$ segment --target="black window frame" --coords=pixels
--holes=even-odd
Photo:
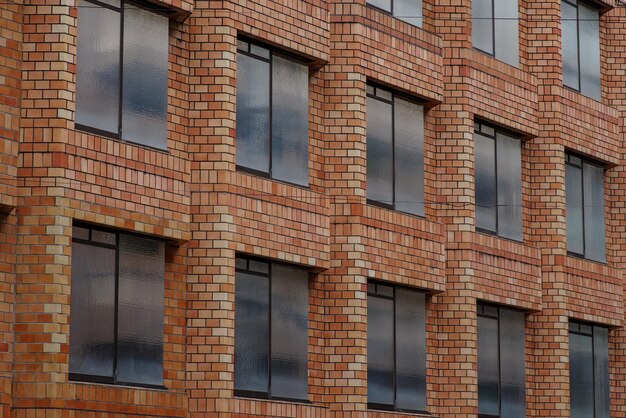
[[[269,78],[268,82],[269,96],[269,171],[267,172],[244,166],[236,163],[236,170],[242,172],[303,188],[310,188],[308,162],[310,162],[310,153],[307,151],[307,184],[301,184],[274,177],[273,172],[273,122],[273,56],[277,56],[308,67],[308,77],[311,78],[311,67],[313,61],[267,44],[244,35],[237,35],[237,43],[236,54],[242,54],[251,58],[259,60],[269,65]],[[252,46],[256,46],[265,49],[269,51],[269,59],[258,54],[252,53]],[[309,118],[311,110],[310,105],[310,81],[307,86],[307,119]],[[310,147],[310,125],[309,123],[307,135],[307,149]],[[242,48],[245,43],[246,49]]]
[[[607,412],[610,410],[610,378],[605,382],[607,393],[597,393],[601,391],[597,388],[602,384],[598,380],[597,370],[596,343],[597,345],[596,329],[600,328],[606,330],[608,339],[610,329],[606,326],[596,324],[584,321],[575,320],[570,318],[568,325],[568,345],[572,334],[574,334],[591,337],[593,364],[592,363],[593,378],[594,416],[589,418],[609,418],[609,416],[595,416],[598,415],[597,405],[599,397],[605,396],[607,402],[604,406]],[[606,375],[609,376],[610,370],[610,365],[607,360],[607,366]],[[609,350],[610,340],[609,342],[607,338],[607,353]],[[570,407],[571,403],[571,378],[570,380]],[[571,355],[570,360],[569,370],[571,374]]]
[[[501,17],[496,17],[496,8],[495,3],[500,0],[491,0],[491,5],[492,15],[489,19],[491,22],[492,37],[491,35],[491,44],[493,52],[490,52],[480,48],[474,44],[473,39],[472,40],[472,47],[476,50],[507,64],[518,68],[520,64],[520,33],[519,24],[520,20],[519,15],[519,1],[517,1],[517,20],[514,21],[517,26],[516,30],[517,38],[517,56],[516,63],[511,63],[502,59],[502,55],[498,56],[498,52],[496,48],[496,40],[498,36],[496,29],[496,20],[505,18]],[[473,24],[472,29],[472,37],[475,29]],[[479,19],[472,16],[472,20]]]
[[[602,57],[600,47],[601,49],[601,27],[598,32],[599,54],[600,63],[599,61],[599,71],[598,75],[599,79],[599,97],[591,96],[583,90],[582,83],[581,58],[580,25],[581,20],[580,15],[580,9],[579,4],[582,3],[589,7],[598,10],[598,21],[600,21],[603,10],[598,4],[592,1],[584,0],[576,0],[575,3],[569,0],[561,0],[561,3],[566,3],[576,9],[576,31],[577,53],[577,60],[578,88],[568,85],[563,79],[563,87],[579,93],[598,101],[602,101]],[[562,50],[562,67],[564,63],[563,54]],[[562,15],[560,25],[564,21],[563,16]]]
[[[239,272],[267,278],[269,284],[268,315],[270,325],[272,320],[272,300],[271,296],[272,282],[272,265],[281,265],[293,268],[298,268],[308,273],[307,282],[307,316],[310,311],[309,297],[310,299],[310,286],[311,274],[310,270],[301,266],[275,261],[269,259],[241,254],[236,254],[235,274]],[[267,361],[268,379],[268,392],[237,389],[233,390],[234,396],[245,398],[284,401],[293,403],[308,404],[312,403],[308,398],[310,395],[307,375],[307,399],[276,396],[271,394],[272,368],[272,353],[271,349],[272,345],[271,330],[271,326],[268,326],[268,357]],[[266,273],[256,270],[250,268],[250,261],[267,264],[268,268],[268,272]],[[309,369],[309,360],[308,343],[310,323],[307,323],[307,373]],[[246,268],[237,265],[241,260],[246,262]],[[235,323],[234,327],[235,335],[237,326]]]
[[[425,151],[426,143],[425,126],[421,133],[422,139],[422,153],[424,157],[422,174],[421,172],[423,189],[423,193],[421,197],[415,197],[422,200],[416,203],[422,203],[421,213],[415,213],[401,210],[397,208],[396,193],[396,183],[398,175],[396,172],[396,147],[395,143],[396,139],[395,124],[395,98],[409,102],[422,108],[424,123],[426,118],[426,101],[404,94],[393,89],[372,81],[367,83],[366,88],[366,98],[378,100],[391,106],[392,154],[392,168],[393,176],[391,186],[393,197],[393,203],[391,204],[367,198],[366,199],[367,204],[422,218],[426,217],[426,205],[425,198],[426,192],[425,188],[426,172],[426,158]],[[385,98],[377,94],[379,89],[390,94],[390,99]]]
[[[119,343],[118,339],[119,287],[119,281],[120,235],[136,236],[145,239],[149,239],[166,243],[166,240],[142,234],[125,231],[107,227],[100,226],[78,221],[74,221],[72,227],[73,232],[71,243],[76,243],[115,250],[115,296],[114,341],[115,347],[113,359],[113,377],[96,376],[87,374],[73,373],[68,373],[68,381],[75,382],[94,383],[152,389],[166,390],[168,388],[162,384],[156,385],[122,381],[117,379],[118,362],[118,347]],[[115,235],[115,244],[109,244],[93,240],[93,231],[102,232]],[[88,230],[89,239],[75,237],[77,229]],[[161,365],[162,369],[162,375],[161,380],[163,381],[165,369],[163,356]],[[163,321],[165,321],[165,313],[163,310]],[[165,307],[165,298],[162,305]],[[69,345],[71,345],[71,334],[70,339]],[[70,316],[71,314],[71,303],[70,305]],[[165,336],[164,327],[162,331]],[[163,278],[165,282],[165,275]]]
[[[140,142],[124,139],[122,134],[123,130],[123,126],[122,122],[123,116],[123,105],[124,91],[123,87],[124,75],[124,11],[127,4],[168,18],[168,31],[170,26],[170,14],[162,12],[162,10],[138,1],[120,0],[120,8],[98,0],[81,0],[119,13],[120,19],[119,70],[119,80],[118,84],[119,92],[118,102],[119,106],[118,113],[118,132],[113,132],[78,123],[75,123],[76,130],[120,141],[120,142],[145,147],[151,150],[168,153],[167,142],[168,132],[166,128],[165,148],[159,148]],[[166,64],[166,69],[169,79],[169,60]],[[166,114],[165,122],[167,127],[169,111]],[[166,106],[169,108],[169,102]]]
[[[374,410],[424,414],[428,414],[428,410],[418,410],[402,408],[397,407],[397,358],[396,354],[397,348],[396,319],[396,290],[399,288],[424,295],[424,309],[427,317],[426,307],[428,294],[423,290],[406,286],[384,282],[372,279],[368,279],[367,284],[367,296],[376,297],[393,301],[393,313],[394,317],[393,336],[393,354],[394,358],[393,379],[394,405],[377,403],[367,402],[368,409]],[[426,382],[424,382],[424,395],[427,403],[427,391]],[[392,295],[390,296],[383,291],[383,289],[391,289]],[[427,348],[426,339],[423,349],[426,359]],[[424,370],[426,374],[428,370],[427,364],[424,364]],[[426,328],[426,320],[423,327]]]
[[[521,170],[523,171],[522,157],[523,147],[523,141],[519,134],[478,119],[474,123],[474,135],[479,134],[494,141],[494,160],[495,178],[493,179],[495,188],[495,197],[494,201],[496,206],[495,215],[495,222],[496,226],[495,231],[484,227],[479,227],[477,223],[475,229],[478,232],[517,242],[523,242],[523,229],[524,225],[523,212],[523,206],[520,210],[520,239],[511,238],[501,234],[500,227],[500,215],[498,209],[498,179],[499,175],[498,164],[498,132],[512,138],[518,139],[520,143],[520,162]],[[521,197],[523,200],[523,192],[522,188],[523,180],[523,172],[520,172],[520,181],[519,188]],[[483,128],[493,129],[493,134],[487,132]],[[476,204],[478,207],[477,199],[475,190],[475,196]]]
[[[589,258],[586,250],[587,248],[587,237],[585,225],[586,224],[585,211],[585,187],[584,183],[585,173],[584,166],[586,164],[601,168],[606,172],[606,166],[603,164],[595,160],[587,158],[579,154],[565,150],[565,165],[580,169],[581,173],[581,178],[582,222],[581,228],[583,240],[582,239],[583,251],[584,252],[580,253],[567,249],[567,254],[570,256],[587,260],[603,264],[607,263],[606,257],[607,253],[606,248],[607,243],[606,238],[606,207],[605,203],[606,199],[606,181],[605,179],[606,173],[603,174],[602,193],[604,199],[603,204],[604,247],[603,255],[604,260],[597,260],[593,258]],[[580,163],[576,163],[576,159],[580,161]],[[565,191],[567,197],[567,185]],[[567,228],[567,218],[566,220],[566,230]],[[567,236],[566,238],[566,247],[567,245]]]
[[[500,312],[501,309],[507,309],[510,311],[516,311],[527,316],[525,311],[513,308],[510,308],[492,303],[478,300],[476,306],[477,317],[481,317],[498,320],[498,333],[497,337],[498,343],[498,394],[498,398],[500,414],[496,415],[490,414],[478,413],[478,418],[508,418],[502,415],[502,362],[500,346],[502,345],[501,323]],[[526,395],[526,378],[524,380],[524,392]],[[524,357],[523,361],[525,362],[526,350],[524,345]],[[526,334],[525,331],[525,322],[523,340],[525,341]],[[524,366],[524,373],[526,377],[526,368]],[[479,348],[477,342],[477,350]],[[524,317],[524,322],[527,320]],[[477,325],[477,332],[478,330],[478,323]]]

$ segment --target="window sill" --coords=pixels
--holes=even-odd
[[[123,144],[141,147],[149,150],[162,153],[167,155],[171,155],[168,149],[157,148],[144,144],[136,142],[126,140],[122,138],[117,134],[110,132],[75,123],[75,130],[78,132],[84,133],[92,135],[96,135],[104,138],[117,141]]]
[[[515,239],[502,236],[493,231],[476,227],[475,229],[477,233],[491,237],[499,239],[517,244],[524,245],[524,243],[523,239],[521,240],[517,240]]]
[[[403,215],[405,215],[421,219],[426,219],[426,216],[423,214],[418,214],[401,211],[397,209],[392,205],[391,205],[381,202],[373,200],[367,199],[366,201],[367,205],[369,205],[373,207],[384,209]]]
[[[426,411],[405,410],[399,409],[395,409],[391,406],[387,407],[385,405],[369,404],[368,402],[368,411],[374,412],[391,414],[406,415],[418,417],[431,417],[432,415]]]
[[[234,391],[234,395],[235,399],[255,401],[271,402],[293,404],[307,406],[311,406],[312,402],[308,400],[287,398],[273,397],[268,396],[267,394],[255,392],[238,391]]]
[[[309,184],[305,185],[294,183],[284,180],[274,178],[268,173],[261,171],[253,169],[248,168],[244,166],[236,165],[236,171],[240,172],[244,174],[250,175],[268,180],[268,181],[272,181],[276,182],[290,186],[299,188],[307,191],[311,190]]]
[[[75,378],[70,377],[67,382],[71,384],[86,385],[93,385],[109,387],[113,388],[130,389],[151,391],[160,392],[171,392],[168,388],[164,386],[152,385],[145,385],[125,383],[118,383],[98,381],[96,377],[94,380]]]
[[[578,260],[582,260],[593,263],[599,265],[608,267],[608,262],[606,261],[600,261],[587,258],[582,254],[575,253],[573,252],[567,251],[567,256]]]

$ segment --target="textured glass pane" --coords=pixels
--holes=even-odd
[[[255,260],[249,260],[249,270],[261,273],[269,274],[269,263],[267,262]]]
[[[570,396],[571,418],[589,418],[594,417],[594,389],[593,380],[594,376],[593,369],[593,346],[592,337],[571,333],[569,340],[570,362]]]
[[[598,10],[581,2],[579,5],[579,16],[580,20],[579,24],[580,36],[580,88],[582,93],[599,101],[601,96],[600,77],[600,35],[599,14]]]
[[[497,227],[496,186],[495,140],[483,136],[479,134],[475,133],[475,183],[476,205],[476,227],[495,232]]]
[[[575,7],[563,1],[561,2],[562,26],[562,50],[563,72],[563,84],[577,90],[580,90],[579,81],[579,69],[578,46],[578,32],[577,11]]]
[[[241,166],[267,173],[270,171],[270,69],[269,63],[238,53],[237,58],[236,137],[236,163]]]
[[[391,12],[391,4],[392,0],[367,0],[367,3],[374,6],[382,9],[386,11]]]
[[[392,137],[393,133],[392,122],[392,105],[373,98],[367,97],[367,142],[366,146],[367,154],[367,198],[371,200],[388,204],[393,204],[393,154]]]
[[[584,253],[583,224],[583,205],[582,188],[582,169],[566,164],[565,168],[566,180],[566,219],[567,241],[567,250],[581,255]]]
[[[255,391],[267,393],[269,388],[269,282],[267,277],[258,276],[237,272],[235,283],[235,350],[234,367],[235,371],[234,382],[235,390],[242,390]]]
[[[89,234],[90,232],[88,228],[84,228],[76,226],[73,226],[72,233],[72,237],[78,239],[89,240]]]
[[[308,185],[308,66],[274,55],[272,66],[272,177],[278,179],[301,185]]]
[[[163,242],[140,237],[121,234],[119,238],[119,279],[118,302],[118,345],[117,378],[120,382],[128,382],[155,385],[162,385],[163,371],[163,330],[165,246]]]
[[[168,18],[164,16],[135,7],[126,7],[124,13],[124,48],[123,79],[122,134],[124,139],[156,148],[167,149],[167,127],[168,62]]]
[[[396,407],[400,409],[422,411],[426,411],[426,360],[425,353],[426,349],[425,328],[425,294],[400,288],[396,288]]]
[[[308,365],[308,273],[301,269],[280,265],[272,264],[271,305],[271,396],[294,399],[308,399],[307,375]]]
[[[92,241],[93,241],[105,244],[114,245],[116,244],[116,234],[114,233],[93,229],[92,232]]]
[[[479,414],[483,414],[500,415],[499,410],[499,355],[498,332],[498,321],[497,319],[478,316],[478,404]]]
[[[395,0],[394,5],[393,12],[395,16],[407,22],[417,26],[422,26],[422,0]]]
[[[610,418],[609,359],[608,342],[609,334],[609,329],[602,327],[594,326],[593,340],[594,342],[594,375],[595,389],[594,393],[595,399],[595,418]]]
[[[497,171],[498,235],[511,239],[522,241],[522,204],[521,181],[521,141],[498,132],[497,137]]]
[[[495,54],[497,58],[511,65],[516,66],[519,64],[519,41],[518,0],[494,0],[495,10]]]
[[[270,57],[270,50],[266,48],[254,44],[250,44],[250,52],[253,54],[265,59],[269,59]]]
[[[368,373],[367,382],[367,395],[369,403],[394,405],[394,358],[392,354],[394,349],[394,313],[393,300],[372,296],[368,296],[367,317],[367,369]]]
[[[490,54],[494,53],[493,13],[492,0],[472,0],[472,39],[474,47]]]
[[[420,215],[424,215],[424,120],[422,107],[408,101],[396,98],[394,102],[395,154],[395,209],[402,211]]]
[[[585,257],[596,261],[605,262],[605,233],[604,210],[604,167],[583,163],[584,199],[584,225],[585,247]]]
[[[523,312],[501,308],[500,311],[500,358],[501,376],[500,380],[501,384],[501,407],[500,416],[510,418],[526,418],[525,397],[525,359],[524,354],[525,340],[524,336],[525,328],[525,317]]]
[[[72,271],[70,325],[70,362],[69,369],[70,373],[112,377],[115,353],[115,250],[77,243],[72,243]]]
[[[78,22],[76,68],[76,102],[75,123],[84,125],[117,134],[119,129],[120,71],[120,13],[79,0],[78,5]]]

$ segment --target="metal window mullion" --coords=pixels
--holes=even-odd
[[[586,230],[585,226],[586,222],[585,213],[585,176],[584,163],[581,159],[581,165],[580,169],[581,173],[581,197],[582,223],[583,245],[583,257],[586,257]]]
[[[395,155],[396,157],[395,142],[396,131],[395,122],[395,100],[396,96],[392,91],[391,104],[391,118],[392,136],[391,140],[392,154],[392,200],[391,204],[394,210],[396,209],[396,187],[395,189],[396,181],[396,162]],[[394,289],[394,316],[395,314],[395,287]],[[395,334],[395,324],[394,326],[394,336]],[[395,323],[395,317],[394,319],[394,325]],[[395,376],[394,381],[395,383]],[[395,365],[395,359],[394,362]]]
[[[498,412],[500,417],[502,414],[502,393],[501,395],[502,387],[502,372],[501,349],[501,311],[499,307],[497,309],[497,325],[498,329],[497,333],[498,357]]]
[[[268,399],[272,397],[271,387],[272,381],[272,371],[271,367],[272,363],[272,283],[273,263],[268,263],[269,276],[267,277],[268,283],[268,337],[268,357],[267,361],[268,369],[268,374],[267,393]]]
[[[497,129],[494,133],[494,156],[495,180],[494,178],[495,186],[495,197],[494,202],[495,206],[496,228],[496,235],[499,235],[499,208],[498,199],[499,195],[498,184],[498,160],[497,156],[498,144],[498,133]]]
[[[270,57],[269,58],[269,123],[269,177],[273,178],[273,118],[273,60],[274,54],[272,50],[269,50]],[[271,273],[271,266],[270,271]],[[251,45],[250,48],[251,51]]]
[[[393,290],[393,345],[393,400],[394,398],[393,405],[394,410],[397,410],[397,347],[397,329],[396,296],[396,288],[394,285]]]
[[[119,67],[120,71],[119,84],[119,93],[118,126],[118,135],[120,140],[123,140],[122,131],[123,107],[123,103],[124,89],[123,85],[124,71],[123,72],[124,66],[124,33],[125,11],[125,0],[120,0],[120,60]]]
[[[492,0],[492,14],[491,18],[492,28],[492,53],[495,58],[496,56],[496,43],[495,38],[496,40],[496,34],[495,23],[496,17],[495,4],[495,0]]]
[[[591,336],[592,358],[592,380],[593,388],[592,386],[593,398],[592,396],[593,402],[593,417],[596,417],[596,398],[597,394],[596,379],[596,364],[595,341],[595,326],[591,326]]]
[[[119,242],[120,238],[120,234],[116,234],[115,273],[115,295],[114,302],[115,306],[114,325],[114,348],[113,371],[113,382],[117,384],[117,376],[118,372],[117,368],[118,364],[118,356],[119,352],[118,347],[119,340],[118,335],[119,313],[119,262],[120,244]]]
[[[578,91],[582,93],[581,67],[580,48],[580,18],[579,13],[580,5],[578,1],[576,3],[576,30],[577,50],[578,84]]]

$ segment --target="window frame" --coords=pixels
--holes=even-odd
[[[367,198],[367,186],[366,189],[366,202],[367,204],[422,218],[426,218],[426,204],[425,200],[426,192],[426,126],[426,101],[408,95],[375,82],[368,81],[366,85],[366,99],[378,100],[391,106],[391,140],[392,144],[391,148],[392,176],[391,188],[393,197],[393,203],[391,204]],[[397,174],[396,169],[396,142],[395,99],[397,98],[421,107],[424,126],[421,133],[422,139],[423,169],[421,174],[423,192],[421,197],[416,198],[421,200],[421,213],[415,213],[401,210],[397,208],[396,193]],[[391,98],[387,99],[378,95],[378,89],[389,93]],[[366,134],[366,183],[367,181],[367,132]],[[366,133],[368,123],[366,114]],[[414,203],[420,203],[419,200]]]
[[[308,380],[308,372],[310,367],[309,350],[309,337],[310,323],[307,319],[307,330],[306,334],[307,344],[307,350],[306,355],[307,359],[307,399],[285,397],[272,395],[271,391],[272,373],[272,331],[271,327],[272,317],[272,265],[281,265],[292,268],[297,268],[307,273],[306,287],[307,291],[307,318],[310,310],[310,289],[311,271],[301,266],[243,254],[236,254],[235,277],[238,272],[263,277],[268,279],[268,328],[267,349],[268,357],[267,361],[268,381],[268,392],[232,388],[235,397],[272,400],[303,404],[309,404],[313,403],[308,399],[310,395],[310,388]],[[267,264],[269,272],[265,273],[250,269],[250,261]],[[246,263],[246,269],[236,265],[239,260],[244,260]],[[236,332],[237,326],[236,322],[233,328],[236,339]],[[233,372],[233,383],[235,379]],[[237,285],[235,278],[235,288]],[[234,351],[233,353],[233,362],[234,360]]]
[[[496,17],[496,2],[500,0],[491,0],[491,8],[492,14],[490,18],[492,35],[491,38],[491,42],[492,52],[487,51],[475,45],[473,38],[474,35],[475,25],[472,25],[472,48],[476,50],[515,68],[519,68],[520,64],[520,45],[521,47],[520,39],[520,6],[519,1],[516,0],[517,6],[516,14],[517,18],[515,21],[516,27],[515,32],[517,36],[516,42],[517,52],[515,63],[512,63],[506,60],[502,56],[498,56],[498,50],[496,47],[498,34],[496,28],[496,20],[505,18],[501,17]],[[476,19],[484,19],[482,18],[475,18],[472,12],[472,22]]]
[[[603,264],[607,264],[606,255],[607,255],[606,224],[606,183],[605,176],[606,166],[599,162],[582,156],[574,152],[570,152],[565,150],[565,166],[570,166],[579,169],[581,174],[581,186],[580,190],[582,205],[581,209],[582,217],[582,238],[583,252],[580,253],[567,249],[567,255],[586,260]],[[603,169],[602,188],[603,203],[602,201],[603,213],[604,241],[603,249],[604,247],[603,256],[604,260],[598,260],[588,257],[587,250],[587,235],[585,225],[587,222],[585,216],[585,169],[584,171],[585,164],[591,165]],[[567,174],[565,177],[565,192],[567,200]],[[578,159],[580,163],[573,162],[572,159]],[[566,216],[566,232],[568,226]],[[567,235],[566,237],[566,248],[567,246]]]
[[[474,135],[480,135],[493,141],[494,145],[494,150],[493,154],[495,175],[493,180],[495,189],[494,201],[496,209],[495,212],[495,231],[490,229],[478,226],[477,217],[475,227],[476,231],[485,234],[516,242],[524,242],[523,231],[524,227],[523,210],[523,163],[522,159],[523,145],[523,141],[520,135],[510,130],[505,129],[478,119],[474,121]],[[498,199],[499,195],[498,178],[499,178],[498,161],[498,133],[519,140],[520,144],[520,180],[519,189],[521,198],[520,219],[520,240],[502,235],[500,229],[500,219]],[[482,129],[485,127],[493,130],[493,134],[489,134]],[[474,192],[475,200],[475,206],[478,206],[476,190],[476,183]],[[476,156],[474,159],[476,174]],[[474,140],[474,145],[476,148],[476,140]],[[474,179],[476,182],[476,175]]]
[[[268,82],[269,102],[268,112],[269,124],[269,171],[267,172],[238,164],[236,156],[237,152],[235,148],[235,161],[236,171],[242,172],[284,183],[298,187],[307,188],[311,187],[309,179],[310,175],[308,164],[310,160],[310,154],[308,151],[310,145],[311,137],[310,132],[311,128],[308,122],[307,130],[307,184],[302,184],[293,182],[275,177],[273,173],[273,149],[274,145],[273,128],[273,105],[274,101],[273,80],[273,57],[276,56],[299,64],[307,67],[309,80],[311,76],[311,66],[314,62],[311,60],[278,48],[244,35],[238,34],[237,38],[236,55],[242,54],[250,58],[259,60],[268,64],[269,68],[269,78]],[[251,52],[252,46],[256,46],[268,50],[269,54],[269,59]],[[307,122],[311,111],[310,100],[310,80],[307,84]],[[241,48],[243,42],[247,45],[245,50]],[[236,142],[234,147],[237,148]]]
[[[166,240],[133,232],[124,231],[104,226],[95,225],[79,221],[74,221],[72,225],[72,237],[71,241],[72,245],[75,243],[109,249],[115,251],[115,267],[114,330],[113,376],[109,377],[86,374],[68,372],[68,381],[76,383],[92,383],[152,389],[164,390],[168,389],[164,384],[158,385],[121,381],[117,379],[118,371],[118,351],[119,341],[118,336],[119,314],[119,287],[120,277],[119,273],[120,261],[120,235],[128,235],[165,243],[167,248]],[[93,231],[97,231],[115,235],[115,244],[109,244],[93,240]],[[87,229],[89,234],[89,239],[75,237],[73,231],[76,229]],[[163,356],[161,360],[161,380],[163,383],[165,369]],[[165,328],[162,328],[162,335],[165,336]],[[165,290],[165,268],[163,282]],[[165,322],[165,312],[163,309],[163,321]],[[165,295],[162,304],[165,309]],[[71,345],[71,334],[70,336],[68,347]],[[165,347],[165,338],[162,343]],[[71,302],[70,304],[70,317],[71,315]]]
[[[406,413],[428,414],[428,410],[417,410],[397,407],[397,367],[397,332],[396,309],[397,304],[396,299],[396,290],[401,289],[423,295],[424,297],[424,311],[425,315],[424,330],[424,372],[426,377],[428,371],[426,355],[427,351],[427,333],[426,329],[427,309],[427,300],[428,294],[423,290],[393,283],[388,283],[373,279],[368,279],[366,297],[375,297],[393,301],[393,355],[394,359],[393,364],[393,383],[394,405],[369,402],[369,396],[366,404],[368,409],[382,411],[390,411]],[[379,285],[392,290],[392,296],[379,293],[378,289]],[[424,397],[427,405],[428,394],[426,384],[427,377],[425,378],[424,391]],[[369,311],[366,312],[369,320]]]
[[[141,2],[125,0],[119,0],[121,7],[117,7],[102,1],[96,0],[82,0],[82,1],[117,12],[119,13],[120,19],[119,69],[119,76],[118,87],[119,91],[118,104],[118,132],[113,132],[74,122],[75,130],[104,137],[107,138],[117,140],[123,143],[136,145],[160,152],[169,153],[167,145],[169,133],[167,126],[169,119],[169,103],[166,104],[166,113],[165,120],[166,128],[165,147],[161,148],[140,142],[124,139],[122,134],[123,130],[122,119],[123,121],[124,79],[124,28],[125,24],[124,11],[127,4],[167,18],[168,20],[168,47],[169,49],[169,42],[170,15],[156,8]],[[168,83],[169,81],[169,52],[165,70],[168,75]],[[169,93],[167,93],[167,99],[169,102]],[[166,86],[166,93],[170,87]],[[76,110],[74,113],[74,121],[75,121]],[[74,104],[76,104],[76,92]]]
[[[524,341],[524,356],[523,360],[525,365],[526,359],[526,349],[525,345],[526,331],[526,321],[527,313],[522,310],[492,303],[478,300],[476,304],[476,309],[477,319],[480,317],[494,319],[497,321],[498,332],[496,337],[498,344],[498,395],[499,413],[498,415],[478,413],[478,418],[499,418],[503,417],[502,410],[502,358],[501,354],[502,338],[501,329],[502,325],[501,314],[501,309],[506,309],[510,311],[516,311],[519,313],[524,315],[524,332],[522,336]],[[527,370],[524,365],[524,395],[527,396],[526,385]],[[477,325],[477,352],[479,348],[478,341],[478,322]],[[477,367],[478,365],[478,352],[477,354]],[[527,406],[526,400],[524,404],[526,408]],[[480,396],[480,391],[477,391],[478,395]],[[477,378],[478,376],[478,366],[477,368]]]
[[[408,18],[412,18],[421,20],[419,24],[413,23],[407,20],[402,18],[402,16],[396,16],[394,13],[394,5],[397,0],[390,0],[390,4],[391,6],[389,11],[376,5],[372,3],[368,0],[366,0],[366,6],[379,11],[385,14],[400,20],[406,23],[416,27],[422,28],[424,23],[425,16],[424,15],[424,0],[421,1],[421,8],[419,16],[408,16]]]

